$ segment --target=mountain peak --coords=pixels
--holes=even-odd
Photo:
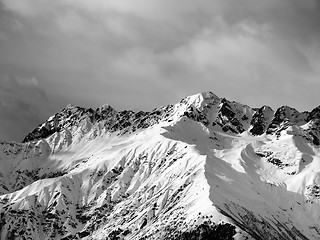
[[[218,96],[211,92],[203,92],[201,93],[200,93],[189,96],[186,97],[181,100],[181,103],[183,103],[186,105],[191,106],[191,105],[199,109],[203,108],[204,105],[216,103],[216,102],[220,101],[220,98]]]
[[[185,97],[177,104],[155,109],[151,112],[135,112],[126,110],[118,112],[108,104],[103,105],[95,110],[80,107],[69,104],[61,112],[54,115],[38,127],[22,141],[25,142],[45,138],[56,132],[59,132],[71,127],[81,126],[80,122],[86,121],[92,124],[102,122],[106,129],[111,132],[120,131],[124,133],[135,131],[138,129],[149,127],[160,122],[170,121],[179,119],[181,116],[185,116],[195,121],[200,122],[206,126],[215,128],[225,132],[231,132],[235,134],[240,134],[246,131],[253,135],[272,134],[284,129],[291,125],[302,125],[313,119],[319,119],[320,115],[320,106],[314,109],[311,113],[305,112],[301,113],[294,108],[287,106],[283,106],[274,111],[269,107],[265,105],[260,108],[253,108],[234,101],[230,101],[225,98],[220,98],[212,92],[208,91]],[[316,133],[312,135],[319,136]]]
[[[286,239],[293,240],[320,239],[320,169],[320,141],[319,106],[309,113],[285,106],[274,111],[269,107],[253,108],[225,98],[220,98],[211,92],[205,92],[186,97],[176,104],[157,108],[150,112],[118,111],[107,105],[94,109],[68,105],[60,112],[51,117],[27,136],[24,143],[0,143],[0,239],[16,239],[20,237],[28,239],[122,239],[126,240],[151,239],[174,239],[236,239],[241,240],[268,239]]]
[[[68,105],[64,107],[62,111],[68,109],[74,109],[79,107],[72,104],[68,104]]]
[[[110,105],[106,103],[104,104],[98,108],[100,111],[114,111],[114,108]]]

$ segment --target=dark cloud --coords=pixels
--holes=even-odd
[[[246,0],[179,0],[175,1],[163,0],[132,0],[128,1],[96,0],[89,1],[85,0],[0,0],[0,71],[9,75],[34,76],[41,81],[42,88],[46,90],[50,103],[54,101],[55,107],[49,108],[55,112],[62,106],[63,102],[95,107],[107,102],[119,109],[127,108],[148,109],[171,102],[175,102],[184,96],[202,91],[211,90],[218,94],[256,107],[266,104],[276,107],[290,103],[301,110],[310,109],[319,104],[320,98],[314,89],[319,89],[320,63],[320,21],[319,2],[315,0],[270,0],[266,1]]]
[[[8,140],[21,141],[27,132],[28,132],[35,128],[46,116],[45,108],[47,104],[47,99],[44,91],[39,86],[38,81],[34,78],[25,78],[13,77],[1,74],[0,79],[0,140]]]

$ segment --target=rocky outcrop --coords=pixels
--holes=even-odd
[[[53,134],[53,133],[62,131],[64,129],[70,128],[77,125],[82,121],[87,120],[93,123],[100,120],[100,119],[104,119],[112,116],[115,112],[113,108],[109,106],[97,109],[96,111],[90,108],[88,109],[71,105],[67,105],[61,112],[56,114],[48,119],[47,121],[40,125],[30,133],[23,139],[23,142],[27,142],[31,141],[45,138]]]
[[[274,112],[269,106],[264,106],[258,109],[254,109],[254,113],[252,117],[251,124],[252,128],[250,129],[250,133],[254,135],[261,135],[266,132],[267,129],[272,119]]]
[[[320,145],[320,136],[319,132],[320,120],[320,106],[314,109],[310,112],[300,112],[293,108],[287,106],[283,106],[274,111],[268,106],[264,106],[260,108],[251,108],[236,102],[232,102],[224,98],[220,98],[211,92],[205,92],[182,99],[178,104],[157,108],[150,112],[146,112],[142,111],[136,112],[125,110],[118,112],[108,105],[103,106],[94,110],[69,105],[60,112],[51,117],[45,122],[39,126],[24,138],[23,142],[27,142],[46,138],[56,132],[60,132],[66,129],[71,129],[81,125],[82,122],[86,121],[93,125],[100,122],[108,132],[131,133],[140,129],[144,129],[164,121],[171,121],[175,118],[185,116],[195,121],[200,122],[208,127],[219,127],[222,131],[236,134],[240,134],[248,130],[252,135],[273,134],[279,136],[282,131],[293,125],[300,126],[309,122],[309,129],[305,132],[315,145]]]
[[[286,106],[281,106],[283,107],[278,108],[274,115],[274,116],[266,132],[267,134],[271,134],[276,133],[278,136],[281,131],[286,129],[290,126],[295,125],[299,126],[306,123],[308,115],[308,113],[306,112],[301,113],[296,110],[296,109]]]
[[[23,142],[27,142],[45,138],[57,132],[60,132],[66,129],[76,128],[86,121],[93,125],[97,123],[101,123],[107,131],[112,132],[118,131],[122,133],[133,132],[139,129],[143,129],[153,125],[164,119],[168,119],[170,115],[170,111],[172,110],[172,105],[155,109],[151,112],[146,112],[142,111],[136,112],[125,110],[118,112],[114,110],[111,106],[107,105],[104,106],[95,110],[78,107],[71,105],[69,105],[59,113],[58,113],[51,117],[44,123],[39,126],[35,129],[23,139]]]
[[[319,106],[315,108],[308,114],[307,120],[309,124],[309,128],[307,131],[307,133],[311,136],[313,144],[318,145],[320,145],[320,106]]]

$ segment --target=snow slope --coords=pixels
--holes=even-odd
[[[238,239],[320,239],[320,151],[319,146],[320,106],[309,112],[300,113],[295,109],[284,106],[275,111],[266,106],[257,109],[221,98],[209,92],[188,96],[176,104],[158,108],[150,112],[117,111],[107,105],[95,110],[82,108],[69,105],[37,128],[24,139],[24,143],[0,142],[0,239]]]

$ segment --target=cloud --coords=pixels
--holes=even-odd
[[[9,140],[22,141],[23,137],[40,123],[48,113],[46,113],[45,108],[47,104],[47,100],[45,92],[40,87],[38,81],[34,78],[26,78],[14,77],[6,75],[0,75],[0,80],[0,140]]]
[[[285,0],[281,1],[229,0],[224,1],[212,0],[179,0],[175,1],[161,0],[136,0],[124,1],[102,0],[59,0],[55,1],[43,0],[1,0],[0,14],[7,20],[0,23],[0,71],[13,75],[34,76],[40,80],[49,97],[61,97],[74,104],[94,107],[108,102],[118,108],[137,108],[148,109],[171,102],[187,95],[202,91],[211,90],[220,95],[257,107],[267,103],[273,107],[285,104],[289,104],[302,110],[314,107],[320,100],[315,89],[319,89],[320,60],[319,3],[313,0]]]

